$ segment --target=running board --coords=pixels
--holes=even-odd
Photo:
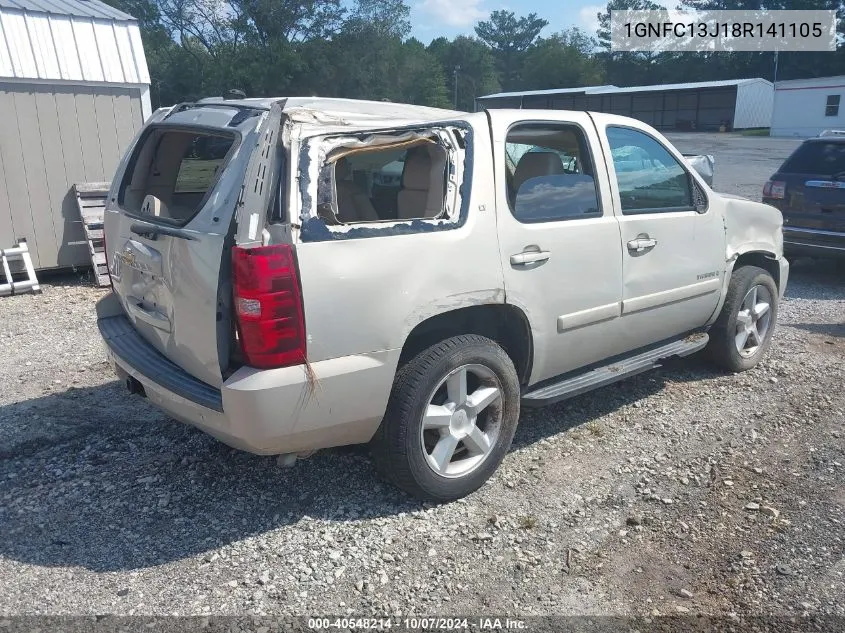
[[[659,362],[668,358],[687,356],[699,351],[707,345],[709,337],[706,333],[697,333],[686,337],[632,356],[619,359],[607,365],[601,366],[584,373],[568,377],[558,382],[535,389],[524,394],[521,402],[527,406],[543,406],[576,396],[600,387],[605,386],[654,368],[659,367]]]

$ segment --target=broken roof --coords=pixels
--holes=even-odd
[[[452,110],[382,101],[372,101],[349,99],[313,97],[289,97],[226,99],[218,97],[199,100],[200,104],[217,104],[260,109],[269,109],[274,103],[284,102],[283,111],[296,121],[334,126],[377,126],[386,122],[394,125],[397,121],[411,123],[444,120],[466,117],[468,113]]]

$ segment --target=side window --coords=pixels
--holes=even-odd
[[[508,133],[505,146],[506,178],[512,214],[521,223],[545,222],[596,217],[602,215],[595,179],[593,163],[583,131],[577,125],[534,123],[515,126]]]
[[[693,208],[693,204],[690,178],[687,172],[662,144],[647,134],[634,129],[609,126],[606,131],[611,151],[623,213],[667,212]]]
[[[828,117],[834,117],[838,116],[839,112],[840,103],[841,95],[828,95],[826,99],[825,116]]]

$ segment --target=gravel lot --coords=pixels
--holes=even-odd
[[[378,480],[363,447],[323,451],[287,470],[273,460],[234,451],[193,429],[171,421],[142,400],[128,396],[107,369],[94,320],[94,303],[104,292],[77,278],[49,279],[41,295],[0,298],[0,538],[0,614],[504,614],[584,614],[845,615],[845,265],[805,260],[795,263],[772,351],[761,367],[741,375],[720,374],[693,357],[548,409],[524,411],[513,449],[491,482],[466,500],[441,506],[418,504]],[[712,135],[677,135],[681,149],[717,154],[717,189],[754,196],[796,142]]]

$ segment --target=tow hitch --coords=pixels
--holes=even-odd
[[[125,381],[127,389],[131,395],[138,395],[145,398],[146,396],[145,390],[142,384],[136,379],[134,377],[128,376]]]

